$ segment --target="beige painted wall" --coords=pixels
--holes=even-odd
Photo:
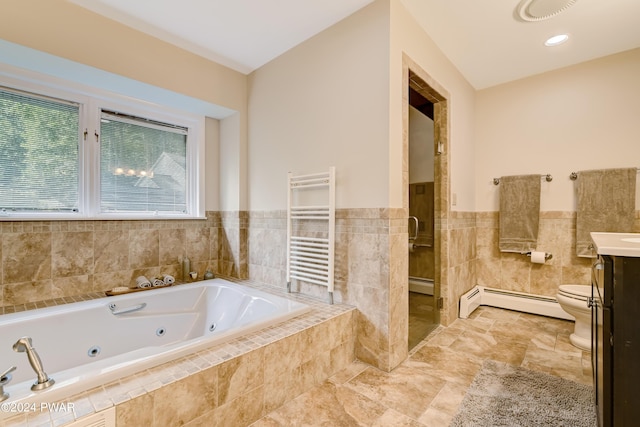
[[[249,208],[253,210],[286,209],[286,176],[289,171],[299,174],[321,172],[335,165],[337,185],[336,204],[338,208],[389,207],[388,124],[388,33],[389,29],[388,8],[385,1],[378,1],[292,49],[249,75],[249,148],[248,152]]]
[[[219,179],[220,151],[220,121],[212,118],[205,118],[205,161],[204,163],[205,183],[205,211],[216,211],[220,210],[220,186],[218,185]]]
[[[61,0],[40,1],[34,0],[4,0],[0,17],[0,39],[103,71],[192,98],[213,106],[221,106],[228,110],[235,110],[240,119],[224,119],[224,137],[218,141],[218,135],[207,135],[207,149],[217,149],[218,142],[226,147],[233,145],[233,149],[221,152],[232,157],[220,157],[215,153],[206,152],[206,210],[216,210],[220,209],[233,210],[246,209],[246,103],[247,93],[246,76],[240,73],[93,13],[71,3]],[[233,164],[235,168],[224,175],[216,175],[220,164]],[[217,132],[218,126],[208,121],[207,129]]]
[[[15,43],[117,74],[240,111],[245,109],[246,87],[245,75],[235,71],[89,11],[64,0],[3,0],[0,18],[0,38]]]
[[[640,119],[640,78],[640,48],[621,53],[479,91],[477,95],[476,114],[476,180],[475,189],[477,196],[476,211],[498,211],[498,187],[490,183],[493,177],[531,173],[550,174],[555,178],[551,183],[542,182],[541,211],[575,211],[574,182],[568,179],[572,171],[621,167],[640,167]]]
[[[402,93],[407,89],[402,87],[402,56],[403,52],[424,70],[449,93],[449,119],[450,125],[449,134],[450,146],[444,150],[450,150],[451,178],[451,191],[456,193],[457,203],[451,210],[473,211],[475,206],[474,187],[475,174],[474,169],[475,144],[474,137],[475,91],[417,23],[400,2],[391,1],[391,77],[389,82],[391,94],[390,101],[390,134],[391,146],[390,161],[392,161],[390,206],[398,207],[402,206],[400,198],[402,194],[402,143]]]
[[[364,207],[402,207],[402,109],[402,53],[405,52],[451,93],[451,119],[455,126],[451,129],[452,171],[452,187],[457,193],[457,210],[474,210],[474,151],[473,136],[474,90],[418,25],[398,1],[379,0],[272,61],[249,76],[249,206],[251,210],[283,209],[286,205],[286,171],[305,173],[319,171],[333,165],[337,166],[338,180],[337,204],[339,208]]]

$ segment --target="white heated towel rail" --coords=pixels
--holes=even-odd
[[[287,290],[291,292],[291,283],[293,279],[328,287],[329,303],[333,304],[334,278],[335,226],[335,167],[330,167],[328,172],[295,176],[289,171],[288,176],[287,248],[287,266],[286,270]],[[327,201],[324,205],[306,205],[302,202],[305,196],[301,191],[307,190],[320,193],[315,195],[320,197],[307,197],[307,199]]]

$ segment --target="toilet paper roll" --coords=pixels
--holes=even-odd
[[[136,284],[138,288],[148,288],[152,286],[151,282],[144,276],[140,276],[136,278]]]
[[[164,284],[166,285],[170,285],[174,283],[175,282],[175,278],[173,276],[169,275],[165,275],[163,279]]]
[[[412,253],[415,251],[415,245],[413,243],[409,242],[408,245],[408,250],[411,254]]]
[[[537,251],[532,251],[531,254],[531,262],[533,263],[540,264],[544,264],[546,260],[546,254],[545,252]]]

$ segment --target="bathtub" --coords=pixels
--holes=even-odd
[[[311,306],[217,278],[196,283],[80,302],[0,316],[0,373],[12,366],[17,366],[4,390],[11,395],[4,403],[16,406],[34,402],[38,404],[60,402],[66,397],[184,356],[284,321],[309,311]],[[54,385],[44,390],[34,392],[30,389],[36,378],[36,374],[29,364],[26,353],[13,352],[13,344],[23,336],[31,337],[33,345],[40,357],[45,372],[55,381]],[[0,411],[0,419],[14,414]]]

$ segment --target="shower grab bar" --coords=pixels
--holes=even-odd
[[[112,304],[109,305],[109,309],[110,309],[113,315],[119,315],[133,312],[141,310],[146,307],[147,303],[141,303],[141,304],[125,308],[118,310],[116,310],[116,305],[112,303]]]
[[[429,244],[413,244],[414,247],[418,247],[429,248],[433,247],[433,245]]]
[[[409,237],[409,240],[415,240],[418,238],[419,226],[419,221],[417,217],[415,216],[409,216],[409,219],[412,219],[415,223],[415,232],[413,237]]]

